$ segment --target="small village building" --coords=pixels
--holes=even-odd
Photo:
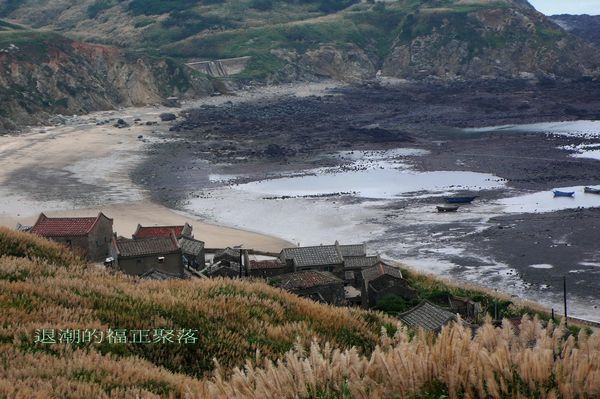
[[[158,270],[154,269],[140,276],[141,278],[149,280],[155,280],[160,281],[174,279],[181,279],[182,277],[183,276],[166,273]]]
[[[448,299],[450,308],[452,312],[460,314],[463,319],[471,321],[478,321],[483,312],[482,306],[480,302],[476,302],[468,298],[451,295],[449,295]]]
[[[182,256],[182,252],[174,235],[166,237],[158,237],[134,239],[120,238],[113,237],[113,257],[115,260],[115,268],[128,274],[141,276],[152,271],[158,271],[167,274],[183,277],[184,273]]]
[[[377,264],[380,260],[379,256],[354,256],[352,257],[344,257],[344,278],[347,284],[351,285],[360,289],[361,287],[361,274],[362,270],[369,268]]]
[[[412,309],[399,315],[399,317],[403,323],[410,327],[417,328],[422,328],[427,331],[438,333],[441,331],[442,327],[451,322],[457,320],[456,315],[425,300]]]
[[[336,240],[335,247],[336,245],[341,256],[345,259],[351,257],[366,257],[366,246],[367,245],[363,244],[340,245]]]
[[[306,270],[273,277],[273,281],[274,285],[293,293],[299,296],[309,298],[321,302],[336,305],[345,305],[345,299],[344,282],[333,274],[329,272],[314,270]]]
[[[343,274],[344,260],[339,251],[337,245],[301,247],[286,248],[281,251],[280,256],[280,260],[292,267],[294,271],[316,270],[332,272],[338,275]]]
[[[103,260],[110,255],[110,250],[113,233],[113,220],[101,213],[94,217],[47,217],[45,214],[41,213],[36,222],[30,229],[31,233],[38,235],[63,244],[82,256],[94,261]]]
[[[228,247],[215,253],[213,259],[213,263],[221,262],[221,264],[228,265],[235,264],[239,266],[241,262],[241,258],[242,254],[241,250],[238,248],[232,248]]]
[[[379,262],[375,266],[362,270],[361,275],[362,283],[361,294],[363,307],[368,308],[374,308],[380,300],[386,296],[393,295],[406,300],[413,300],[417,298],[418,294],[416,290],[411,287],[403,277],[399,268]]]
[[[184,237],[193,238],[192,231],[193,227],[187,223],[183,225],[175,226],[147,226],[145,227],[138,224],[137,228],[135,232],[132,236],[135,239],[145,238],[160,237],[168,237],[174,234],[177,239]]]
[[[204,269],[201,273],[207,277],[212,278],[220,277],[227,278],[238,278],[243,277],[243,271],[238,263],[230,262],[232,263],[226,263],[218,262],[211,265]]]
[[[179,245],[181,249],[184,260],[184,264],[189,267],[196,269],[204,268],[205,264],[205,243],[202,241],[187,237],[183,237],[178,240]]]
[[[278,259],[274,259],[272,260],[250,260],[249,262],[247,274],[250,277],[268,278],[279,275],[293,272],[292,267],[282,262]]]

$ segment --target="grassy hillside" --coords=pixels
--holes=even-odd
[[[0,229],[0,329],[0,365],[8,358],[11,365],[16,358],[25,367],[34,367],[37,360],[60,363],[66,358],[104,359],[107,363],[141,364],[157,373],[182,373],[190,377],[200,377],[213,370],[215,357],[225,369],[243,365],[246,359],[253,359],[258,351],[264,357],[273,358],[291,349],[296,341],[306,345],[315,338],[342,348],[358,347],[360,352],[369,353],[375,348],[382,327],[395,331],[394,321],[382,315],[323,306],[297,297],[260,283],[219,280],[154,282],[137,280],[120,275],[111,275],[104,270],[83,264],[62,247],[28,235]],[[198,341],[193,344],[166,343],[162,344],[127,343],[123,344],[76,342],[50,344],[36,343],[35,331],[42,329],[69,330],[115,330],[196,329]],[[70,370],[69,378],[91,382],[98,380],[112,389],[124,388],[120,383],[112,387],[108,383],[113,377],[89,369],[97,362],[91,360],[87,368]],[[165,382],[156,388],[174,390],[176,386]]]
[[[0,398],[60,397],[65,398],[440,398],[486,397],[495,398],[590,398],[600,395],[600,336],[583,333],[573,337],[563,326],[541,326],[539,320],[524,318],[518,331],[508,321],[499,329],[488,323],[473,336],[471,330],[457,325],[447,328],[435,339],[425,334],[408,331],[392,319],[377,313],[326,306],[296,297],[261,283],[226,280],[146,281],[108,273],[100,268],[87,265],[60,246],[32,236],[1,229],[0,237]],[[132,330],[157,329],[195,329],[197,342],[123,343],[107,342],[91,343],[73,331],[106,331],[110,328]],[[51,331],[56,331],[55,343],[35,342],[42,338],[48,342]]]
[[[237,78],[245,80],[292,80],[322,76],[354,81],[372,77],[381,69],[385,75],[404,78],[422,78],[433,76],[446,79],[491,77],[519,77],[523,73],[572,77],[600,73],[600,55],[537,12],[525,0],[402,0],[387,2],[361,2],[354,0],[186,0],[152,1],[84,0],[75,5],[66,0],[13,0],[0,7],[0,13],[27,24],[62,31],[81,39],[118,45],[156,54],[164,54],[184,60],[200,60],[247,56],[254,56],[246,71]]]

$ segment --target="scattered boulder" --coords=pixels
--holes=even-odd
[[[166,107],[177,108],[181,107],[181,102],[180,104],[179,98],[175,97],[168,97],[167,99],[163,100],[161,104]]]
[[[277,144],[270,143],[266,148],[264,152],[266,156],[273,158],[277,158],[284,157],[286,153],[285,149],[280,146]]]
[[[161,113],[159,116],[162,122],[163,121],[173,121],[177,119],[177,117],[175,114],[171,113]]]
[[[120,118],[119,118],[115,124],[113,126],[117,128],[124,128],[129,127],[129,124],[124,120]]]

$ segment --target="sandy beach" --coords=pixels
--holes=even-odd
[[[196,217],[172,210],[151,200],[149,192],[131,181],[130,172],[145,158],[147,147],[158,140],[164,140],[171,123],[160,121],[159,115],[163,112],[177,113],[182,110],[156,106],[149,106],[122,110],[104,111],[83,116],[67,117],[64,124],[55,126],[33,127],[21,134],[0,136],[0,225],[13,228],[18,224],[33,224],[41,211],[51,216],[77,216],[94,215],[101,211],[114,220],[114,229],[119,235],[130,236],[138,225],[172,225],[187,222],[193,225],[195,237],[206,242],[207,247],[241,246],[266,251],[276,252],[292,244],[285,240],[259,233],[206,223]],[[254,89],[231,96],[213,97],[195,100],[184,104],[184,108],[243,101],[276,95],[292,94],[302,96],[323,90],[326,85],[317,84],[297,86],[292,85]],[[121,129],[114,126],[117,119],[123,119],[129,126]]]

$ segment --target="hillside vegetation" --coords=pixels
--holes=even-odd
[[[0,108],[0,133],[27,124],[44,123],[47,117],[56,114],[82,114],[101,109],[158,103],[172,94],[184,97],[213,93],[212,85],[206,77],[195,73],[172,59],[136,54],[107,46],[81,43],[51,31],[28,29],[0,20],[0,96],[2,104]]]
[[[501,328],[495,328],[488,322],[473,335],[471,329],[457,325],[449,326],[436,338],[420,332],[408,331],[393,319],[380,313],[326,306],[294,296],[259,282],[225,280],[147,281],[111,274],[101,268],[85,264],[61,246],[29,235],[1,229],[0,237],[0,397],[5,398],[162,398],[469,398],[590,398],[600,395],[600,337],[581,331],[577,337],[551,322],[544,328],[538,319],[524,318],[518,330],[507,320]],[[123,343],[87,341],[67,332],[79,331],[138,330],[159,329],[197,329],[196,342]],[[39,342],[42,330],[57,332],[55,344]]]
[[[85,0],[74,5],[68,0],[10,0],[0,10],[0,14],[29,25],[63,31],[85,40],[113,44],[157,54],[164,54],[184,60],[216,59],[243,56],[253,56],[246,70],[236,78],[245,80],[284,81],[325,77],[346,81],[360,81],[373,78],[379,69],[385,76],[413,79],[433,78],[452,79],[566,77],[596,76],[600,70],[600,58],[598,50],[567,32],[535,10],[525,0],[404,0],[380,2],[361,2],[354,0],[214,0],[192,1],[187,0],[151,1]]]

